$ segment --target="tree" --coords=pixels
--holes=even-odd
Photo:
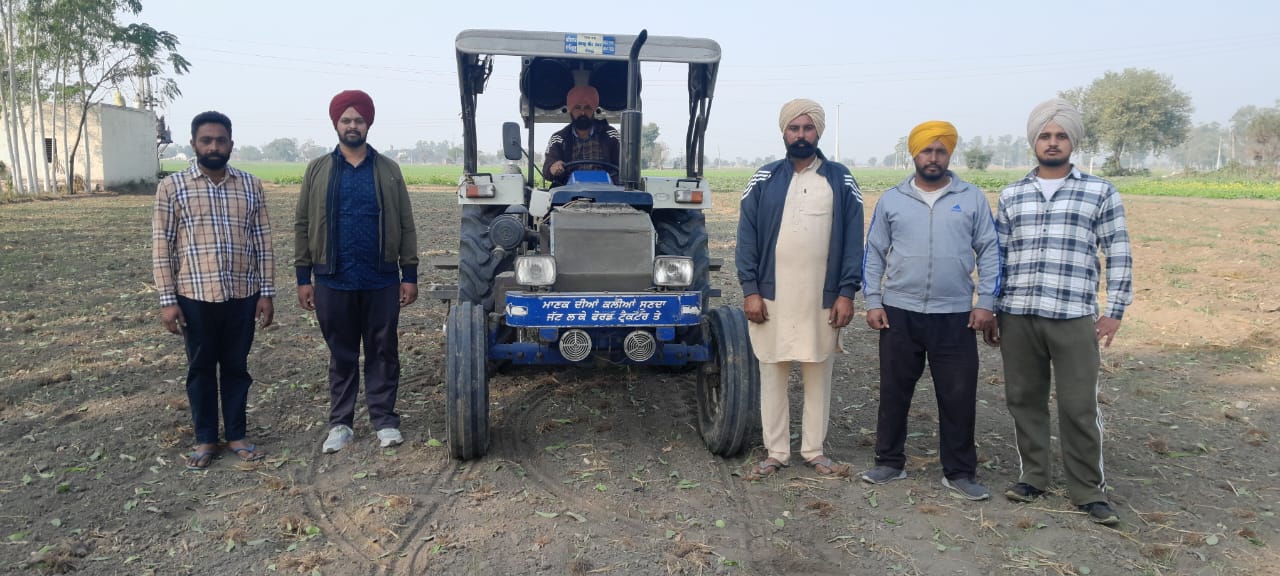
[[[642,128],[641,137],[642,142],[641,151],[641,168],[660,168],[665,160],[668,150],[666,145],[657,141],[661,131],[656,123],[648,123]]]
[[[1113,154],[1109,161],[1114,171],[1122,171],[1121,156],[1136,152],[1157,154],[1182,144],[1186,139],[1191,126],[1190,115],[1193,109],[1189,95],[1177,89],[1170,77],[1151,70],[1129,68],[1119,73],[1109,71],[1085,88],[1076,88],[1062,92],[1060,96],[1072,102],[1081,110],[1084,120],[1086,135],[1075,147],[1082,151],[1109,151]]]
[[[870,156],[867,160],[867,166],[870,167],[874,167],[876,166],[878,162],[878,158],[875,156]]]
[[[277,138],[262,147],[262,153],[265,159],[271,161],[294,162],[300,158],[296,140],[289,138]]]
[[[1271,166],[1280,176],[1280,107],[1260,110],[1250,121],[1246,129],[1245,134],[1249,154],[1256,163],[1263,166]]]
[[[991,162],[992,156],[992,152],[984,148],[973,147],[971,146],[965,151],[965,164],[968,169],[975,170],[986,170]]]
[[[235,146],[233,153],[236,160],[243,161],[260,161],[264,159],[264,156],[262,152],[258,147],[251,145],[247,145],[245,146]]]
[[[320,157],[331,150],[315,143],[314,140],[308,139],[305,142],[298,146],[297,154],[304,160]]]
[[[1204,171],[1219,168],[1223,155],[1223,149],[1226,145],[1229,155],[1229,144],[1227,140],[1227,132],[1217,122],[1197,126],[1189,132],[1187,140],[1172,151],[1172,157],[1188,170]]]

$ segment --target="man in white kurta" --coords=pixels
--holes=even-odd
[[[762,426],[768,457],[753,468],[750,477],[768,476],[787,464],[791,453],[788,379],[792,364],[798,362],[804,385],[801,455],[807,464],[823,475],[847,475],[849,467],[833,462],[823,451],[828,427],[832,369],[840,328],[847,324],[853,313],[852,295],[858,289],[858,270],[832,270],[833,260],[836,268],[856,268],[862,253],[846,253],[844,238],[861,240],[862,213],[860,193],[845,167],[825,161],[815,147],[824,123],[821,107],[809,100],[796,100],[785,105],[779,119],[789,154],[785,161],[769,165],[757,172],[744,195],[744,208],[739,226],[739,243],[761,237],[739,259],[739,276],[744,279],[744,310],[749,320],[749,337],[760,365]],[[752,192],[766,198],[749,198]],[[842,254],[831,253],[834,245]]]

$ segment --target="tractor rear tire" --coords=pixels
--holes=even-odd
[[[760,390],[759,367],[749,340],[746,315],[740,307],[721,306],[704,315],[701,324],[704,340],[710,348],[710,359],[698,368],[696,383],[699,431],[710,452],[723,457],[735,456],[760,437]]]
[[[449,448],[453,457],[463,461],[485,456],[489,446],[489,439],[487,358],[488,354],[486,319],[486,313],[479,304],[463,301],[451,306],[446,327],[446,413]]]
[[[500,271],[504,260],[493,253],[494,244],[489,235],[489,229],[494,219],[508,208],[504,205],[463,205],[460,234],[458,276],[459,301],[470,302],[481,306],[484,312],[492,312],[494,308],[494,290],[495,278]]]

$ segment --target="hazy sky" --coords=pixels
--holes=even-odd
[[[1280,4],[1260,0],[1028,2],[1024,1],[942,2],[713,2],[655,0],[590,2],[272,1],[185,2],[145,0],[140,20],[176,34],[193,69],[178,79],[184,95],[165,110],[177,140],[186,140],[192,115],[211,108],[231,116],[237,145],[261,145],[276,137],[311,139],[327,147],[337,142],[326,112],[329,99],[342,89],[359,88],[371,94],[378,111],[369,142],[376,147],[412,147],[417,140],[461,140],[454,43],[457,32],[472,27],[635,35],[642,27],[655,34],[714,38],[722,48],[721,68],[708,131],[708,158],[750,158],[783,152],[776,117],[782,103],[794,97],[810,97],[826,106],[829,125],[820,145],[829,154],[864,159],[890,153],[895,142],[921,120],[944,119],[956,124],[963,138],[1024,133],[1027,114],[1034,105],[1064,89],[1087,84],[1107,71],[1130,67],[1149,68],[1168,75],[1193,98],[1195,122],[1226,122],[1241,105],[1272,106],[1280,97]],[[687,115],[683,65],[645,65],[644,121],[659,123],[664,143],[682,150]],[[478,109],[481,150],[497,151],[502,121],[518,120],[517,58],[499,58]],[[538,132],[541,147],[553,128],[543,125]]]

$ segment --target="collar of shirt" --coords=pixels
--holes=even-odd
[[[366,143],[367,152],[365,157],[361,162],[362,165],[374,158],[379,154],[373,146]],[[334,157],[335,161],[345,162],[345,158],[342,154],[340,145],[335,145],[335,147],[331,153]]]
[[[1038,177],[1038,167],[1036,167],[1031,169],[1029,173],[1019,182],[1023,184],[1029,184],[1035,182]],[[1082,179],[1083,175],[1076,165],[1072,164],[1071,169],[1066,177],[1069,179]]]
[[[188,179],[203,179],[207,180],[213,184],[218,185],[225,183],[230,179],[238,179],[238,171],[228,164],[225,167],[226,173],[222,181],[218,182],[213,182],[200,168],[198,164],[198,159],[194,159],[190,161],[189,167],[185,171]]]
[[[571,128],[571,132],[578,141],[583,141],[591,139],[595,134],[595,122],[593,121],[592,127],[591,127],[587,136],[585,137],[578,136],[578,130],[575,128]]]

